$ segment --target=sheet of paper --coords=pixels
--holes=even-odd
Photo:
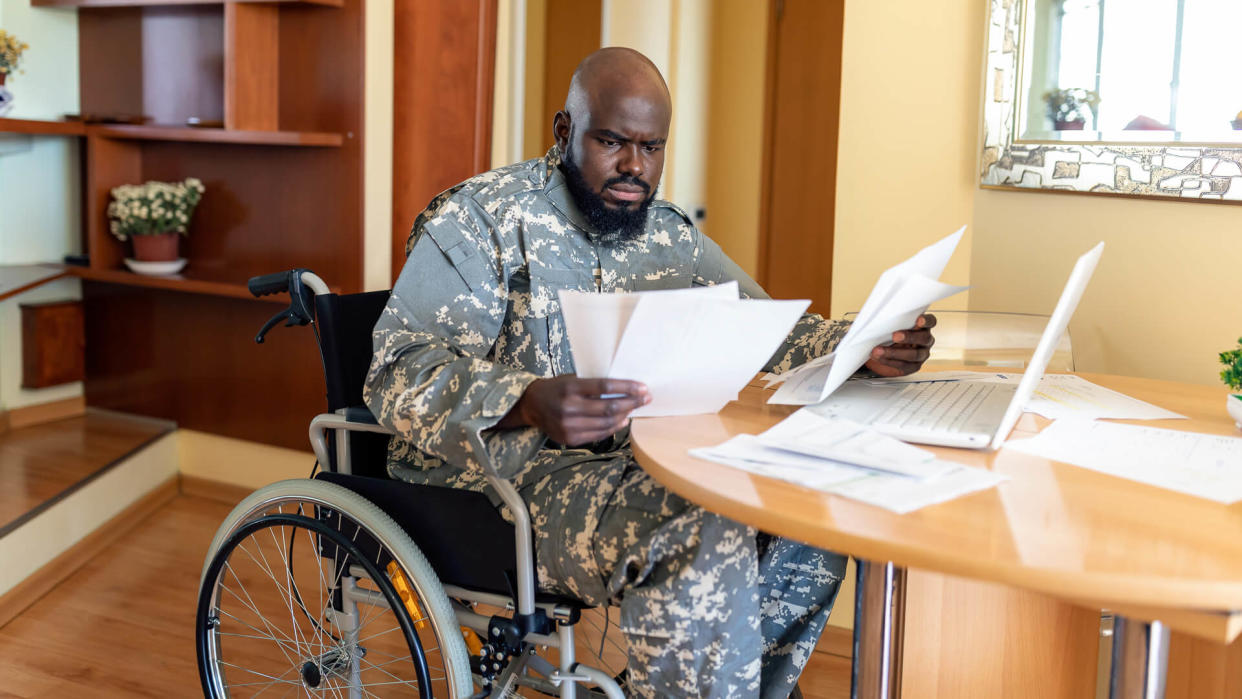
[[[1061,419],[1031,438],[1007,441],[1003,448],[1030,454],[1226,504],[1242,501],[1242,438],[1193,433],[1143,426],[1103,422]]]
[[[807,300],[738,299],[737,282],[714,287],[628,294],[559,293],[575,368],[584,377],[604,376],[642,382],[651,390],[652,402],[631,413],[634,418],[718,411],[732,401],[781,344],[810,304]]]
[[[588,293],[569,290],[559,290],[558,294],[569,337],[576,374],[584,378],[606,377],[621,338],[639,299],[646,295],[661,297],[671,295],[694,295],[716,298],[739,299],[738,284],[732,281],[723,284],[686,289],[614,294]]]
[[[981,372],[963,371],[940,371],[932,372],[918,372],[904,376],[892,377],[879,377],[863,379],[855,379],[872,385],[919,383],[968,380],[975,380],[979,378]]]
[[[632,417],[690,414],[716,412],[735,397],[782,343],[810,302],[727,298],[696,293],[642,293],[633,306],[605,376],[643,382],[648,386],[653,401],[633,412]],[[572,347],[581,342],[611,342],[611,335],[604,333],[600,341],[576,326],[582,318],[566,316]],[[587,356],[598,357],[607,351],[593,348]]]
[[[964,228],[922,250],[907,260],[885,271],[880,277],[849,330],[833,352],[830,361],[792,373],[770,399],[769,403],[805,405],[822,401],[863,365],[876,345],[891,342],[892,332],[912,327],[916,319],[930,304],[969,288],[950,285],[937,281],[964,232]]]
[[[694,456],[758,473],[802,484],[817,489],[824,489],[834,484],[858,478],[869,473],[866,469],[772,448],[762,444],[756,436],[742,433],[717,446],[689,450]]]
[[[850,420],[824,417],[802,408],[760,435],[759,442],[767,446],[819,458],[851,464],[922,479],[935,478],[953,466],[946,462],[937,461],[933,453],[872,430]]]
[[[1031,398],[1024,407],[1024,411],[1036,413],[1053,420],[1065,418],[1092,420],[1097,419],[1132,419],[1145,420],[1168,419],[1187,419],[1185,416],[1092,383],[1084,378],[1070,374],[1044,374]],[[979,372],[977,380],[1017,384],[1023,374],[1000,372]]]
[[[836,494],[903,514],[999,484],[1005,477],[986,470],[945,462],[941,477],[927,481],[795,454],[765,446],[753,435],[739,435],[719,446],[689,450],[691,455],[759,475],[780,479],[806,487]]]
[[[1005,476],[983,469],[954,464],[956,468],[931,481],[923,481],[892,475],[873,475],[833,486],[830,492],[903,514],[917,510],[927,506],[946,502],[968,494],[993,487],[1007,480]]]

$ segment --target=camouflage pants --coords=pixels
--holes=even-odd
[[[642,697],[788,697],[825,624],[845,569],[846,557],[764,534],[693,505],[663,488],[622,451],[571,466],[520,486],[534,525],[540,586],[597,605],[620,604],[619,626],[629,642],[629,691]]]

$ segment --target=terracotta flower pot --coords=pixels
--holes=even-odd
[[[1078,120],[1066,121],[1056,120],[1054,123],[1054,128],[1059,131],[1064,130],[1083,130],[1085,125],[1085,120]]]
[[[136,260],[157,262],[164,261],[174,261],[178,259],[178,252],[179,234],[174,232],[151,235],[132,235],[134,253]]]

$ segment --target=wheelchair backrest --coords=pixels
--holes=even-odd
[[[364,409],[362,390],[372,357],[372,331],[387,302],[390,291],[378,291],[351,295],[321,294],[315,297],[316,314],[323,360],[328,407],[333,412],[343,409]],[[350,438],[350,455],[351,471],[357,475],[386,478],[388,436],[355,432]],[[335,436],[329,433],[328,439],[333,463],[323,465],[329,470],[337,472]]]
[[[390,295],[389,290],[347,295],[323,294],[316,296],[315,301],[324,365],[328,405],[330,411],[363,405],[362,389],[372,356],[372,331],[382,312]]]

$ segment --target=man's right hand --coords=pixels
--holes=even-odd
[[[537,427],[553,440],[568,447],[595,442],[614,434],[627,424],[630,412],[651,401],[647,386],[638,382],[614,379],[582,379],[572,375],[563,375],[549,379],[538,379],[528,385],[519,401],[497,424],[498,429],[528,426]]]

